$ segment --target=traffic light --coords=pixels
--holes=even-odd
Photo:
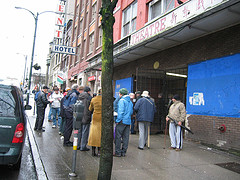
[[[37,64],[39,63],[37,63],[32,67],[36,70],[42,69],[40,68],[42,67]]]

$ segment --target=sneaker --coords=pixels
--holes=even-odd
[[[63,146],[72,147],[73,146],[73,142],[66,142],[68,143],[64,143]]]
[[[174,149],[177,151],[181,151],[182,150],[178,148]]]
[[[45,130],[43,129],[39,129],[36,131],[41,132],[45,132]]]
[[[121,154],[115,154],[117,153],[113,154],[113,156],[117,157],[121,157]]]
[[[90,149],[86,147],[87,148],[81,149],[79,150],[81,151],[89,151]]]
[[[170,151],[171,150],[177,149],[174,147],[169,147]]]
[[[138,148],[138,149],[143,150],[145,150],[143,148],[139,147]]]
[[[53,125],[52,128],[56,128],[56,125]]]

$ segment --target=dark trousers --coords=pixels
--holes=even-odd
[[[65,111],[65,116],[66,120],[65,118],[66,122],[64,132],[64,144],[68,143],[70,142],[70,138],[72,134],[73,126],[73,112],[69,111]]]
[[[129,137],[130,125],[126,125],[121,123],[119,124],[117,124],[115,130],[115,154],[118,155],[126,154],[127,149],[128,147]],[[123,141],[123,143],[120,142]],[[122,148],[121,146],[122,143]]]
[[[131,134],[134,134],[135,133],[134,129],[135,123],[135,119],[133,119],[135,118],[131,119]]]
[[[35,124],[35,128],[33,129],[40,130],[41,130],[43,125],[45,114],[45,108],[43,107],[38,107],[37,105],[37,115]]]

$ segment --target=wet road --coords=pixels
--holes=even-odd
[[[0,166],[0,179],[3,180],[28,180],[37,179],[35,168],[32,157],[32,155],[29,144],[28,137],[26,137],[25,143],[24,145],[22,159],[21,166],[20,170],[14,170],[10,168],[12,167]]]

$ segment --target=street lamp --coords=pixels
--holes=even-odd
[[[22,54],[20,53],[16,53],[22,55],[25,57],[25,65],[24,70],[23,83],[23,89],[25,86],[25,81],[26,69],[27,59],[27,55]]]
[[[32,69],[33,65],[33,61],[35,46],[36,35],[37,27],[38,20],[38,16],[44,13],[45,13],[49,12],[58,14],[57,12],[51,11],[46,11],[39,13],[37,12],[36,16],[32,11],[31,11],[25,8],[19,7],[15,7],[16,9],[20,9],[25,10],[32,14],[33,17],[35,21],[35,26],[34,35],[33,44],[32,51],[31,62],[29,76],[28,90],[27,93],[27,100],[26,105],[30,104],[29,103],[29,96],[31,84]]]

